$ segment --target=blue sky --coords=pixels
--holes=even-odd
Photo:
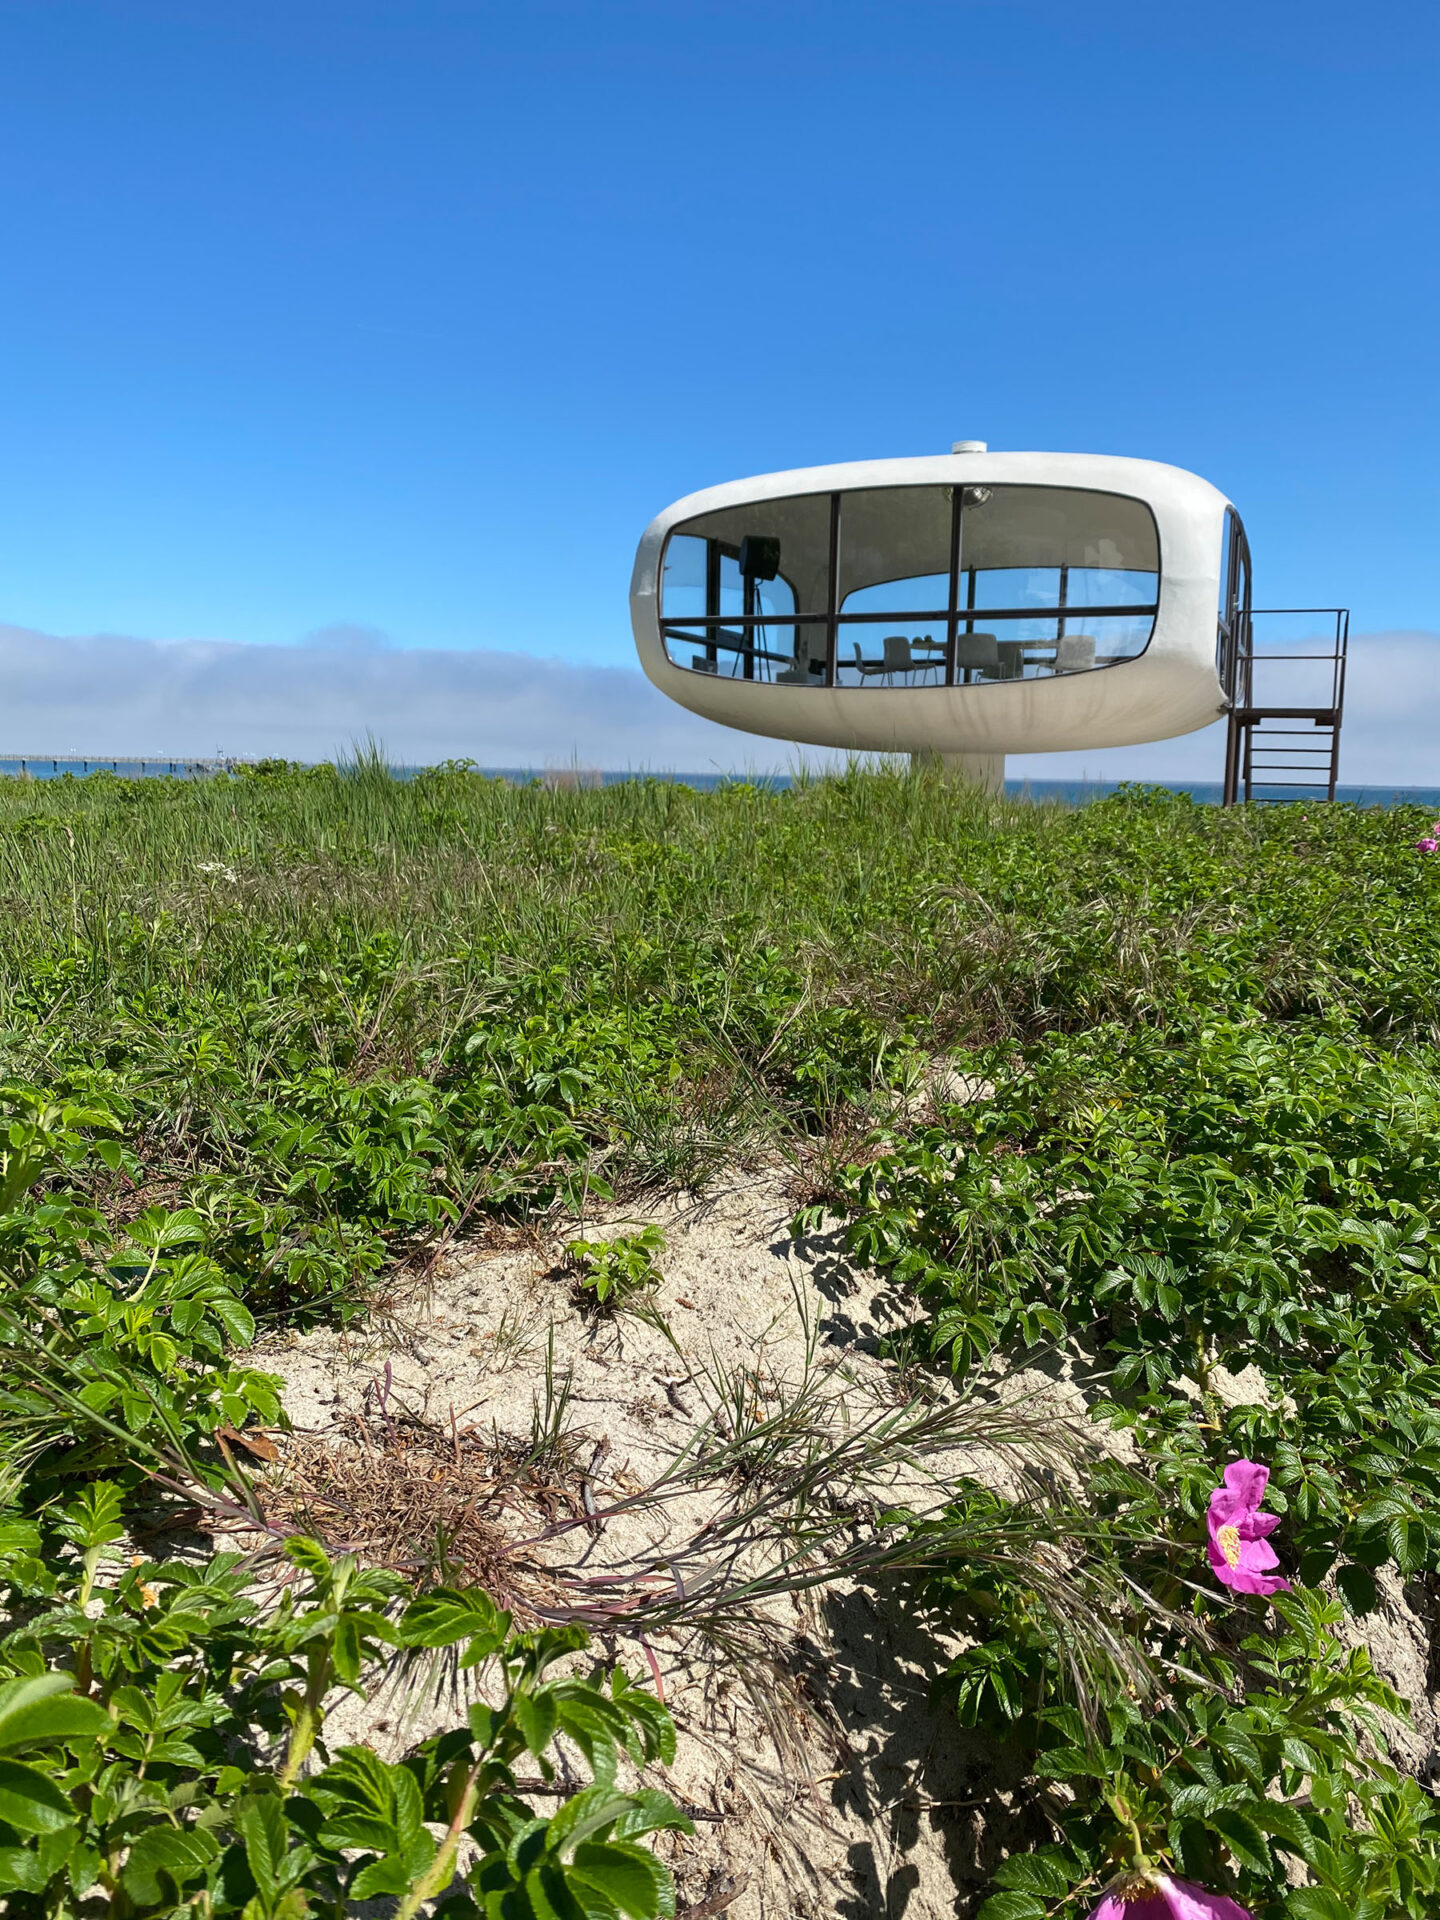
[[[749,471],[946,448],[952,439],[1160,457],[1205,473],[1242,505],[1263,603],[1350,603],[1361,632],[1435,630],[1438,168],[1433,146],[1440,21],[1434,6],[1049,4],[839,0],[388,3],[0,0],[0,175],[5,293],[0,312],[0,623],[42,634],[293,645],[321,628],[370,629],[398,648],[520,651],[598,668],[632,663],[625,594],[635,540],[654,511],[685,491]]]

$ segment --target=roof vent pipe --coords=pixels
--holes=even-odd
[[[987,442],[979,440],[959,440],[952,443],[951,454],[960,454],[983,453],[987,451]]]

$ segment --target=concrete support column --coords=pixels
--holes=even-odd
[[[1003,791],[1005,772],[1005,754],[924,751],[910,754],[910,763],[913,771],[934,770],[977,786],[987,792],[998,794]]]

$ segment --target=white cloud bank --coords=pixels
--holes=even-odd
[[[570,762],[616,769],[684,770],[783,769],[796,757],[792,748],[705,722],[661,696],[636,669],[581,665],[509,652],[399,649],[364,628],[331,628],[296,646],[258,646],[206,641],[156,642],[118,637],[62,638],[0,625],[0,756],[80,753],[96,757],[272,755],[305,761],[331,759],[373,735],[396,764],[421,764],[466,757],[486,766],[541,769]]]
[[[0,625],[0,755],[278,755],[303,761],[331,758],[373,734],[396,762],[423,763],[460,756],[488,766],[545,768],[575,760],[594,767],[689,771],[786,769],[800,757],[794,747],[706,723],[665,699],[633,668],[589,666],[505,652],[398,649],[363,628],[331,628],[298,646],[265,647],[206,641],[158,642],[116,637],[62,638]],[[1341,780],[1369,786],[1440,785],[1440,634],[1361,635],[1352,641]],[[1219,780],[1224,732],[1214,729],[1141,747],[1012,758],[1012,777],[1183,780]]]

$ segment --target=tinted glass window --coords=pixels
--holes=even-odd
[[[1068,674],[1123,663],[1148,646],[1158,599],[1160,557],[1154,516],[1142,500],[1080,489],[973,485],[906,487],[791,497],[718,511],[683,524],[668,541],[662,574],[662,629],[671,661],[690,669],[795,684],[882,687],[970,684]]]
[[[807,684],[825,684],[831,496],[810,494],[757,503],[700,516],[671,534],[665,549],[661,578],[661,619],[669,659],[685,669],[732,677]]]

